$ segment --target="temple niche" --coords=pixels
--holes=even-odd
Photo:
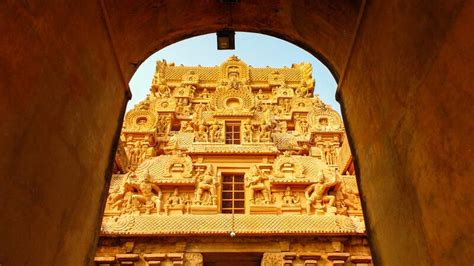
[[[349,149],[341,117],[335,110],[321,101],[315,91],[311,65],[303,63],[283,68],[252,68],[234,55],[220,65],[213,67],[197,67],[179,66],[159,60],[148,96],[126,114],[104,213],[96,259],[97,265],[229,265],[227,253],[239,253],[234,258],[253,262],[243,265],[313,265],[329,263],[333,265],[367,265],[371,263],[361,205]]]

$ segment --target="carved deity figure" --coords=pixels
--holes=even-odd
[[[253,132],[252,125],[250,119],[248,119],[244,121],[243,126],[243,137],[244,141],[248,142],[249,143],[253,142]]]
[[[152,87],[155,97],[160,98],[169,98],[171,94],[170,92],[170,88],[164,83],[161,81],[157,82],[154,78]]]
[[[169,116],[160,116],[158,119],[157,127],[159,132],[163,134],[167,134],[170,132],[171,128],[171,117]]]
[[[197,186],[196,184],[195,196],[193,204],[202,205],[217,205],[217,197],[216,190],[217,182],[214,172],[213,174],[213,169],[212,165],[209,165],[203,174],[196,176]]]
[[[144,206],[146,214],[150,214],[152,210],[156,209],[156,213],[160,215],[161,209],[161,203],[162,193],[160,188],[156,185],[150,182],[148,177],[144,182],[140,183],[139,188],[140,194],[134,195],[134,199],[136,199]]]
[[[282,199],[282,206],[285,207],[291,206],[295,206],[299,205],[300,201],[299,196],[297,193],[293,193],[290,188],[291,187],[287,186],[283,196]]]
[[[254,164],[250,170],[250,172],[246,174],[247,186],[249,188],[250,200],[251,204],[256,204],[257,193],[261,193],[263,196],[263,204],[270,204],[271,202],[270,198],[271,192],[269,181],[268,183],[269,177],[256,166]]]
[[[301,135],[303,136],[307,136],[309,131],[309,125],[306,119],[307,118],[301,117],[297,117],[299,118],[296,118],[295,130]]]
[[[221,138],[222,126],[216,119],[209,127],[209,141],[212,142],[218,142]]]
[[[268,96],[264,94],[263,95],[262,89],[259,89],[258,93],[256,94],[256,98],[259,100],[264,100],[268,99]]]
[[[361,205],[358,192],[354,191],[350,188],[343,182],[342,182],[340,187],[341,188],[337,189],[336,196],[336,206],[338,209],[338,214],[342,214],[346,215],[347,214],[347,210],[361,210]]]
[[[312,95],[309,92],[310,85],[309,87],[306,82],[307,81],[302,80],[299,87],[295,89],[295,94],[300,97],[309,97]]]
[[[199,98],[206,99],[210,98],[210,95],[207,89],[205,87],[202,92],[199,94]]]
[[[283,111],[285,114],[289,114],[291,111],[291,103],[290,99],[287,98],[285,99],[281,102],[282,109],[283,107]]]
[[[323,170],[321,170],[320,175],[317,182],[309,186],[305,190],[305,196],[307,200],[306,207],[307,214],[310,214],[311,206],[314,206],[315,209],[319,211],[327,211],[329,207],[334,207],[335,195],[329,195],[328,193],[330,189],[340,184],[340,177],[336,170],[335,176],[335,180],[331,182],[327,180]]]
[[[179,194],[178,188],[175,188],[173,193],[169,196],[164,205],[164,210],[166,214],[169,214],[169,210],[170,208],[179,209],[183,209],[184,207],[184,200]]]
[[[208,134],[208,127],[203,120],[199,121],[199,122],[197,126],[197,130],[195,132],[195,141],[202,142],[207,142],[209,141]]]
[[[142,158],[143,149],[142,148],[142,144],[140,141],[136,141],[133,145],[129,150],[129,157],[130,165],[134,165],[135,166],[137,165],[141,162]]]
[[[266,142],[270,141],[271,131],[271,125],[268,124],[263,122],[263,123],[259,125],[258,131],[256,133],[256,142]]]

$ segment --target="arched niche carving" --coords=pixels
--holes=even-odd
[[[283,153],[285,154],[281,155],[275,159],[273,166],[273,172],[274,176],[278,178],[282,178],[287,176],[286,172],[292,175],[292,177],[301,178],[305,177],[304,176],[304,168],[301,162],[293,157],[288,153]]]
[[[124,125],[124,131],[148,131],[152,130],[156,127],[157,119],[157,114],[149,110],[137,109],[139,110],[133,110],[127,113],[125,118]]]

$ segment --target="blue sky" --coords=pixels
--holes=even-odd
[[[207,34],[187,39],[171,45],[155,53],[142,63],[130,81],[129,85],[133,96],[127,106],[127,110],[131,109],[135,104],[144,99],[148,92],[154,74],[156,61],[164,59],[168,62],[173,62],[179,65],[195,66],[199,65],[206,66],[214,66],[220,64],[232,55],[235,55],[248,64],[254,67],[282,67],[286,66],[291,67],[291,64],[304,62],[311,63],[313,67],[313,77],[315,80],[315,93],[319,94],[322,100],[331,106],[340,113],[340,109],[339,105],[335,99],[335,94],[337,85],[331,73],[322,63],[309,53],[302,49],[286,41],[266,35],[251,33],[237,32],[235,37],[236,41],[236,50],[217,50],[216,45],[216,34]]]

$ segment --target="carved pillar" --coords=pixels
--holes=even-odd
[[[164,253],[154,253],[152,254],[144,254],[143,257],[146,262],[147,262],[147,265],[152,266],[157,265],[161,265],[162,261],[166,260],[166,254]]]
[[[203,255],[200,253],[185,253],[184,256],[184,266],[203,266]]]
[[[317,261],[321,258],[321,254],[319,253],[303,253],[299,255],[299,258],[304,261],[304,265],[307,266],[317,266]]]
[[[264,253],[261,262],[261,266],[278,266],[283,265],[283,254],[281,253]],[[289,265],[287,264],[286,264],[284,265]]]
[[[346,261],[350,255],[349,253],[342,253],[336,252],[338,253],[328,253],[328,260],[330,260],[331,261],[333,266],[344,266]]]
[[[369,266],[371,262],[372,261],[371,256],[352,256],[351,255],[350,260],[355,266]]]
[[[168,259],[172,261],[172,265],[174,266],[183,265],[183,261],[184,255],[183,253],[168,253],[167,256]]]
[[[289,266],[293,265],[293,261],[295,260],[297,256],[295,252],[283,252],[283,265],[285,266]]]
[[[115,262],[115,257],[111,257],[106,256],[102,257],[95,257],[94,260],[96,266],[112,266]]]
[[[116,259],[120,264],[121,265],[135,265],[135,262],[138,261],[139,257],[139,255],[137,254],[116,254]]]

